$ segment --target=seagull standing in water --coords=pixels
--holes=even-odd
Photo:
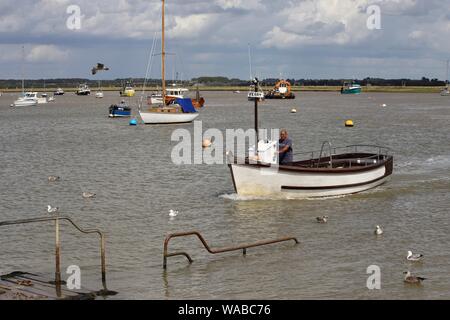
[[[405,271],[407,272],[404,272],[405,276],[404,281],[405,283],[414,284],[421,284],[423,280],[427,280],[426,278],[420,277],[419,277],[412,275],[411,274],[409,271]]]
[[[48,210],[47,208],[48,213],[55,213],[60,209],[57,207],[53,207],[50,205],[48,205]]]
[[[375,235],[382,235],[384,232],[378,224],[376,227],[375,233],[374,231]]]
[[[325,216],[321,217],[317,217],[316,219],[318,223],[325,224],[328,222],[329,217],[328,216]]]
[[[93,198],[97,195],[95,193],[85,192],[82,193],[83,198],[87,199],[92,198]]]
[[[421,254],[413,254],[412,251],[408,251],[407,260],[410,261],[417,262],[422,260],[424,256]]]

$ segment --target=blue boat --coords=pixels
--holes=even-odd
[[[130,117],[131,115],[131,107],[128,106],[125,102],[126,101],[122,101],[120,104],[116,105],[111,105],[109,109],[109,117],[113,118],[114,117]]]
[[[362,93],[362,89],[360,85],[347,82],[345,82],[341,89],[341,94],[360,94]]]

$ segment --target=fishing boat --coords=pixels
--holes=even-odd
[[[128,106],[124,100],[122,100],[120,104],[116,105],[116,104],[110,106],[109,111],[109,117],[113,118],[116,117],[130,117],[132,109]]]
[[[120,96],[123,97],[134,97],[135,93],[135,91],[133,87],[131,82],[129,81],[125,83],[126,84],[122,86],[122,90],[120,92]]]
[[[27,93],[23,93],[11,106],[12,107],[17,107],[36,106],[38,103],[38,93],[36,92],[25,92]]]
[[[65,93],[63,89],[62,88],[58,88],[54,93],[54,95],[58,96],[60,95],[64,95]]]
[[[91,91],[87,84],[85,82],[84,84],[80,84],[76,92],[76,95],[84,95],[82,96],[90,95]]]
[[[360,85],[359,84],[355,84],[352,82],[344,82],[344,83],[341,89],[341,94],[360,94],[362,93],[362,89]]]
[[[139,107],[139,113],[142,119],[145,124],[164,124],[187,123],[191,122],[197,118],[199,114],[195,108],[190,98],[181,98],[177,97],[174,99],[166,99],[168,91],[166,87],[165,72],[165,60],[166,56],[165,47],[165,0],[162,0],[162,36],[161,47],[162,83],[161,101],[155,101],[156,105],[152,103],[152,99],[148,99],[148,106],[143,110],[140,102]]]
[[[232,152],[228,152],[228,162],[235,190],[238,195],[243,196],[266,197],[270,196],[296,199],[337,196],[357,193],[374,188],[388,181],[393,172],[393,157],[388,148],[369,145],[352,145],[341,148],[333,147],[330,142],[324,142],[320,151],[314,151],[295,155],[300,158],[287,165],[279,165],[277,153],[278,149],[278,141],[263,140],[259,139],[258,116],[258,101],[255,100],[255,130],[257,134],[257,147],[250,148],[247,156],[241,158],[234,156]]]
[[[291,83],[286,80],[282,79],[277,82],[272,90],[268,92],[265,96],[266,99],[295,99],[295,95],[291,90]]]

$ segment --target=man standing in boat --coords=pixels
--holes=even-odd
[[[293,152],[292,141],[289,137],[288,133],[286,129],[282,129],[280,133],[279,148],[279,165],[288,165],[292,163],[293,161]]]

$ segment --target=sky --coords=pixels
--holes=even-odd
[[[166,0],[166,20],[167,78],[184,80],[202,76],[223,76],[231,78],[250,79],[250,66],[253,74],[261,78],[292,78],[299,79],[380,77],[385,78],[446,78],[446,60],[450,59],[450,0]],[[160,51],[161,23],[161,0],[0,0],[0,79],[21,79],[24,72],[25,78],[74,78],[105,79],[144,77],[151,57],[150,78],[160,78],[160,56],[151,55],[151,50]],[[89,71],[99,61],[111,69],[93,76]],[[373,8],[380,8],[378,16]]]

